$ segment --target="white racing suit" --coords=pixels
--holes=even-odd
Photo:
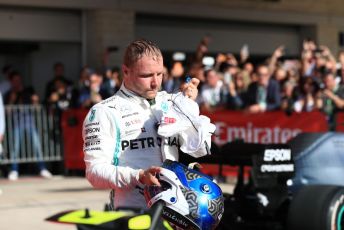
[[[114,207],[133,207],[146,208],[146,204],[142,192],[143,186],[139,181],[139,170],[148,168],[152,166],[160,166],[165,159],[178,160],[178,149],[183,143],[183,139],[178,134],[173,136],[165,137],[159,136],[157,133],[158,126],[162,118],[171,107],[173,95],[160,91],[152,102],[134,94],[122,85],[119,91],[113,96],[97,104],[91,108],[84,121],[83,131],[84,147],[84,158],[86,165],[86,177],[93,186],[97,188],[106,188],[114,190],[114,196],[113,203]],[[209,154],[210,142],[210,134],[206,141],[192,155],[197,157]]]

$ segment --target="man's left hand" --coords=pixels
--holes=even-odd
[[[197,88],[200,82],[200,80],[196,78],[192,78],[190,82],[188,83],[186,83],[181,86],[181,90],[184,94],[186,96],[193,100],[195,100],[196,99],[198,94],[198,90]]]

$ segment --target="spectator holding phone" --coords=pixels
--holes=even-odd
[[[324,89],[323,89],[321,94],[320,95],[321,100],[319,104],[319,108],[326,114],[330,128],[330,130],[334,130],[335,128],[335,118],[336,112],[337,112],[344,109],[344,87],[340,85],[337,84],[335,80],[335,76],[333,73],[329,72],[324,77],[323,81],[324,85]]]

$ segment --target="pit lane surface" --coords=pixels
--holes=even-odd
[[[69,177],[55,176],[51,179],[45,179],[38,177],[20,177],[17,181],[11,182],[4,178],[0,178],[0,190],[2,191],[0,195],[0,223],[1,229],[6,230],[69,230],[76,229],[75,225],[60,224],[44,221],[44,219],[57,213],[68,210],[87,208],[97,210],[103,210],[105,202],[108,200],[108,190],[94,190],[84,177]],[[220,185],[224,192],[231,192],[233,188],[232,183]]]

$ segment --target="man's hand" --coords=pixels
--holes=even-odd
[[[252,105],[247,108],[247,112],[253,114],[260,113],[265,111],[259,104],[256,104]]]
[[[145,170],[141,170],[139,173],[139,179],[140,183],[144,184],[145,185],[156,185],[161,186],[157,178],[155,176],[157,172],[158,174],[161,170],[161,167],[153,166]]]
[[[335,95],[331,90],[325,89],[323,90],[323,94],[332,100],[334,100],[332,99],[336,96]]]
[[[39,97],[37,94],[33,94],[31,97],[31,103],[37,105],[40,103],[39,98]]]
[[[200,82],[200,80],[196,78],[192,78],[190,82],[188,83],[186,83],[181,86],[181,90],[184,94],[186,96],[193,100],[195,100],[196,99],[198,94],[198,90],[197,88]]]
[[[273,53],[273,57],[277,59],[283,56],[285,51],[285,49],[284,45],[282,45],[277,48],[276,49]]]
[[[235,90],[235,85],[231,80],[228,84],[228,90],[231,96],[234,97],[237,95],[236,88]]]

